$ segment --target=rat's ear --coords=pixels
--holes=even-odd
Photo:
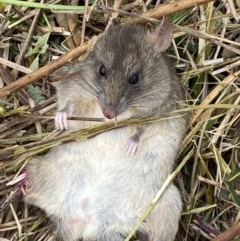
[[[171,44],[172,36],[172,32],[173,24],[171,23],[169,18],[165,18],[150,34],[150,41],[153,47],[153,50],[158,53],[165,51],[170,45]]]

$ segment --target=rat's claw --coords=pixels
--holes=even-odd
[[[66,111],[58,111],[56,114],[55,118],[55,122],[56,128],[62,130],[67,129],[68,125],[67,121],[68,117],[68,115]]]
[[[131,155],[131,156],[135,154],[136,154],[137,151],[139,147],[139,142],[131,139],[129,139],[127,143],[126,148],[127,155]]]

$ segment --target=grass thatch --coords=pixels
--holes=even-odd
[[[70,141],[81,141],[108,129],[115,128],[113,123],[101,124],[93,128],[59,136],[55,130],[52,118],[56,109],[54,88],[50,85],[46,76],[68,61],[77,57],[86,51],[87,44],[76,47],[103,32],[111,19],[118,17],[121,22],[130,21],[140,22],[149,21],[156,22],[156,19],[168,13],[174,22],[173,44],[167,53],[175,64],[187,91],[188,105],[185,111],[191,113],[190,122],[186,137],[183,141],[176,169],[166,182],[174,181],[181,191],[184,207],[176,240],[183,241],[210,240],[217,236],[214,241],[240,240],[237,236],[240,232],[239,224],[240,214],[240,195],[239,152],[240,133],[239,115],[240,101],[238,84],[239,80],[240,49],[239,8],[239,1],[228,0],[224,1],[196,0],[166,1],[162,7],[158,7],[160,1],[126,1],[116,0],[115,4],[103,1],[81,2],[86,8],[80,7],[74,1],[69,7],[75,13],[63,12],[64,7],[40,3],[22,2],[22,8],[19,1],[7,0],[0,0],[0,144],[0,194],[2,204],[12,189],[5,185],[20,171],[31,156],[47,151],[51,147]],[[43,213],[37,208],[29,207],[17,199],[0,213],[0,240],[54,240],[54,235],[51,231],[51,225]],[[143,120],[133,120],[122,125],[134,125]],[[59,55],[63,57],[52,63]],[[223,237],[218,235],[227,230]],[[144,121],[162,121],[150,119]],[[199,2],[205,5],[196,6]],[[38,115],[46,115],[40,119]],[[161,189],[156,198],[162,193]]]

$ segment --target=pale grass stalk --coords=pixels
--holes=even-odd
[[[217,208],[217,204],[212,204],[214,205],[207,205],[203,207],[192,209],[188,211],[184,212],[183,211],[181,215],[183,216],[184,215],[188,215],[198,213],[204,212],[204,211],[215,208],[216,206]]]
[[[216,65],[220,63],[223,63],[224,59],[222,58],[218,58],[216,59],[204,60],[203,63],[204,66],[212,65]]]
[[[238,210],[238,212],[235,218],[234,223],[235,224],[239,222],[240,218],[240,210]],[[238,195],[240,195],[239,192]]]
[[[240,176],[240,172],[236,174],[229,179],[228,182],[235,181],[233,180]]]
[[[188,57],[191,64],[192,69],[193,69],[197,70],[198,69],[195,62],[192,57],[188,50],[186,48],[186,51],[185,51]]]
[[[181,143],[181,147],[180,149],[181,151],[185,149],[193,139],[194,137],[201,127],[204,121],[202,120],[200,121],[192,128],[191,129],[189,132],[185,137]]]
[[[22,235],[22,226],[19,221],[18,216],[16,213],[14,208],[12,204],[10,202],[10,207],[16,223],[17,224],[18,232],[19,236]]]
[[[228,164],[227,164],[223,158],[222,159],[221,153],[216,147],[215,145],[211,145],[213,149],[213,151],[215,155],[215,160],[217,163],[219,167],[221,172],[218,173],[221,173],[224,177],[227,173],[228,175],[232,173],[232,171]],[[221,185],[222,183],[222,177],[221,179]]]
[[[23,216],[24,214],[24,218],[28,218],[29,214],[29,210],[28,206],[30,206],[28,204],[24,203],[24,208],[23,212],[24,210]],[[28,227],[29,223],[24,223],[23,225],[23,229],[26,230],[27,230],[27,225]],[[26,237],[25,241],[28,241]]]
[[[50,112],[49,111],[54,109],[54,111],[57,107],[57,103],[54,103],[44,108],[39,111],[38,110],[39,115],[42,115],[46,113],[46,112]]]
[[[212,20],[214,13],[215,8],[213,4],[213,2],[209,2],[207,6],[206,12],[207,20],[207,25],[206,27],[208,31],[209,34],[210,32],[213,33],[213,26],[212,26],[214,22]]]
[[[25,222],[30,222],[31,220],[31,222],[35,221],[37,217],[35,216],[31,217],[24,218],[19,220],[20,225],[21,224]],[[11,222],[3,223],[2,222],[1,227],[7,227],[12,226],[16,224],[16,221],[9,221]],[[1,230],[2,232],[2,229]]]
[[[223,135],[224,129],[225,128],[230,124],[228,123],[231,118],[233,114],[236,110],[235,108],[232,108],[228,110],[224,118],[218,128],[217,128],[215,133],[213,137],[212,138],[211,142],[215,145],[221,135]],[[238,105],[240,101],[240,96],[235,100],[234,105]]]
[[[18,171],[16,175],[14,176],[13,180],[15,180],[19,175],[26,165],[31,158],[31,156],[27,158],[27,161],[26,159],[24,163]]]
[[[208,121],[209,118],[211,114],[211,112],[209,109],[208,114],[208,115],[204,121],[203,126],[202,124],[199,136],[198,141],[194,143],[196,147],[196,149],[194,157],[194,161],[192,167],[191,175],[190,192],[190,203],[192,204],[194,200],[197,201],[196,197],[196,193],[199,187],[199,180],[195,178],[197,172],[197,168],[199,161],[199,159],[202,160],[201,155],[201,151],[202,147],[203,139]]]
[[[1,3],[4,3],[13,5],[29,7],[36,8],[52,10],[58,10],[79,11],[83,11],[85,7],[81,6],[62,5],[54,4],[40,3],[23,1],[13,0],[1,0]]]
[[[18,25],[24,22],[28,19],[36,15],[37,10],[35,9],[33,10],[25,15],[25,16],[18,20],[12,24],[8,26],[8,29],[10,29],[17,26]]]
[[[196,205],[197,201],[201,200],[205,195],[206,197],[206,190],[204,188],[200,189],[199,187],[200,185],[200,181],[197,179],[195,179],[195,186],[196,186],[195,188],[196,192],[195,190],[194,200],[195,198],[194,202],[195,200],[194,206]]]
[[[29,233],[31,233],[36,229],[37,229],[40,224],[47,218],[44,217],[39,217],[33,225],[27,230],[26,234],[22,235],[24,236],[17,241],[23,241],[27,236],[28,238]]]
[[[237,78],[235,77],[238,76],[240,73],[240,71],[238,71],[233,74],[235,75],[230,74],[220,83],[212,90],[202,102],[201,105],[206,105],[212,102],[212,101],[223,89],[224,88],[228,85]],[[191,120],[191,124],[193,124],[197,119],[203,111],[203,109],[197,111],[196,112],[193,116]]]
[[[41,227],[41,232],[39,232],[35,238],[36,241],[40,241],[44,240],[45,241],[49,239],[50,238],[48,237],[53,235],[48,233],[51,233],[48,228],[47,226],[42,228]]]
[[[198,43],[199,41],[198,46],[198,64],[202,64],[205,59],[205,51],[206,43],[205,39],[199,38]],[[204,8],[203,6],[199,6],[200,14],[200,19],[202,22],[199,26],[200,32],[202,33],[206,33],[207,29],[206,22],[206,18]]]
[[[219,40],[219,41],[228,43],[233,45],[240,46],[240,43],[227,39],[228,38],[219,37],[216,35],[212,35],[205,33],[202,34],[205,35],[206,38]]]
[[[218,182],[208,179],[198,175],[197,178],[202,182],[215,186],[220,188],[220,186]]]
[[[163,194],[167,188],[172,182],[182,168],[187,162],[192,154],[193,154],[193,150],[191,150],[185,157],[172,174],[170,174],[154,198],[151,202],[149,206],[145,211],[138,222],[131,231],[127,237],[124,241],[129,241],[138,229],[154,207]]]
[[[229,40],[225,38],[221,38],[217,36],[204,33],[198,31],[188,27],[178,26],[180,25],[174,25],[177,29],[200,38],[206,39],[211,42],[215,44],[219,45],[235,53],[240,55],[240,50],[237,48],[233,47],[230,45],[225,44],[222,42],[232,43],[230,44],[235,45],[240,46],[240,43],[239,43],[232,41]]]
[[[33,71],[29,69],[18,64],[12,62],[0,57],[0,62],[1,64],[11,68],[14,69],[15,69],[23,73],[28,74],[32,73]]]
[[[71,35],[69,31],[65,31],[63,27],[59,27],[51,26],[51,34],[63,36],[69,36]],[[49,31],[49,27],[43,27],[45,26],[39,28],[45,33],[48,33]],[[59,50],[55,50],[56,52],[59,51],[59,53],[63,54],[65,53]],[[51,49],[50,47],[49,49]]]
[[[60,136],[58,135],[62,132],[61,131],[56,129],[57,130],[52,131],[49,135],[42,139],[42,141],[46,141],[57,136]]]
[[[225,213],[227,211],[233,208],[235,205],[232,204],[230,205],[218,214],[211,222],[212,223],[214,223],[220,219],[218,218],[222,216],[221,215]],[[231,240],[231,241],[235,241],[234,240]],[[235,240],[236,241],[237,241],[239,240]]]
[[[42,127],[40,121],[36,121],[35,124],[35,126],[37,134],[42,134]],[[29,104],[31,108],[35,107],[35,103],[32,98],[29,98]]]
[[[173,37],[172,42],[172,44],[174,49],[175,55],[176,53],[177,62],[179,62],[180,56],[178,52],[177,46],[175,41]]]
[[[229,65],[227,65],[224,67],[219,69],[212,72],[212,75],[216,75],[225,71],[229,71],[231,69],[240,65],[240,60],[237,61]]]
[[[233,16],[238,23],[240,21],[240,17],[235,8],[234,4],[232,0],[227,0],[230,8],[230,10]]]
[[[219,180],[220,189],[217,189],[215,186],[215,190],[214,195],[219,195],[221,188],[223,185],[223,180],[225,175],[228,174],[228,175],[231,174],[232,171],[226,163],[222,157],[221,154],[215,146],[211,144],[211,147],[214,153],[214,158],[217,165],[216,176],[215,180]]]
[[[184,79],[189,80],[189,79],[199,75],[203,73],[203,72],[207,72],[212,70],[213,67],[211,66],[206,66],[201,68],[195,69],[191,69],[193,70],[186,71],[183,73],[182,74],[181,79],[184,80]]]
[[[236,112],[235,116],[234,116],[227,127],[226,132],[226,134],[229,133],[229,132],[234,125],[239,119],[240,117],[240,113],[238,112]],[[232,144],[231,145],[229,148],[233,147],[236,148],[238,147]],[[236,145],[240,144],[238,143],[240,142],[236,143]]]
[[[83,44],[85,42],[85,38],[86,24],[88,18],[88,14],[89,0],[85,0],[85,6],[83,18],[82,23],[81,39],[80,44]]]
[[[97,5],[100,0],[94,0],[94,2],[90,8],[88,14],[88,15],[87,21],[89,21],[89,20],[92,15],[96,5]]]
[[[221,38],[225,38],[224,37],[226,33],[226,27],[228,23],[229,19],[228,17],[223,17],[222,20],[223,24],[222,29],[220,36]],[[215,54],[213,58],[216,59],[219,54],[219,52],[221,48],[221,46],[217,45],[217,48]],[[227,8],[227,13],[229,13],[229,8]]]

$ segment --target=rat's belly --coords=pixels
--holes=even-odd
[[[152,136],[151,140],[143,142],[135,156],[128,156],[125,151],[125,145],[132,131],[128,131],[124,133],[119,131],[110,133],[105,133],[87,141],[66,144],[53,149],[46,155],[38,158],[29,163],[28,168],[30,187],[27,191],[26,201],[43,209],[50,216],[55,220],[62,220],[64,226],[71,228],[76,227],[77,232],[76,237],[83,236],[90,239],[95,238],[88,236],[88,233],[93,234],[100,226],[109,224],[114,220],[118,220],[119,229],[124,228],[124,225],[130,220],[135,223],[152,199],[163,183],[170,172],[169,163],[174,161],[176,150],[171,150],[167,138],[161,139],[161,135]],[[169,135],[169,141],[174,138]]]

